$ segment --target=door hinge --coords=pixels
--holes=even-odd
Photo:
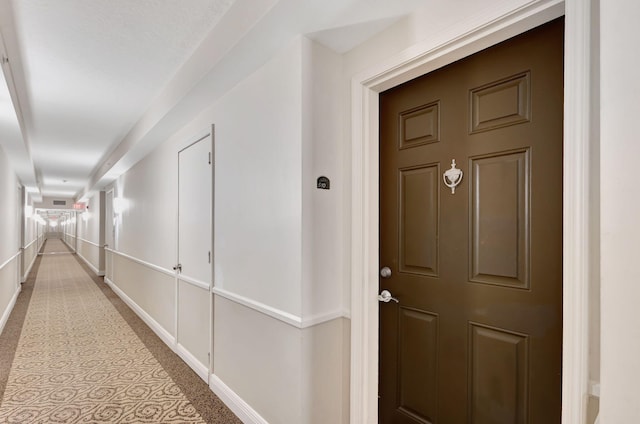
[[[208,262],[211,263],[211,251],[209,251],[208,254]]]
[[[208,163],[211,164],[212,162],[211,152],[209,152],[208,155]]]

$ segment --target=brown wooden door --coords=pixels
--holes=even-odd
[[[380,349],[379,406],[381,423],[503,424],[520,423],[551,424],[560,422],[561,394],[562,288],[562,195],[563,19],[559,19],[381,94],[380,105],[380,267],[389,266],[392,276],[380,279],[380,290],[388,289],[399,302],[380,303]],[[443,173],[451,167],[452,158],[465,175],[453,194],[443,181]]]

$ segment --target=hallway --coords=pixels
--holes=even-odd
[[[0,422],[40,423],[57,422],[71,423],[90,422],[128,423],[132,422],[221,423],[236,423],[240,422],[209,389],[206,384],[151,331],[104,283],[100,277],[93,277],[90,269],[77,258],[60,239],[48,239],[29,276],[0,340]]]
[[[640,423],[640,320],[636,313],[640,299],[638,256],[640,197],[635,160],[640,154],[635,116],[640,114],[637,42],[640,0],[394,0],[0,0],[0,247],[0,424],[12,413],[12,401],[42,395],[50,405],[43,414],[57,413],[52,392],[32,391],[24,381],[51,382],[35,372],[21,377],[24,366],[47,372],[55,348],[74,356],[73,376],[84,372],[82,356],[55,336],[29,339],[27,328],[42,332],[33,305],[52,306],[51,299],[61,300],[51,327],[60,335],[62,323],[93,325],[77,346],[95,349],[98,362],[126,336],[169,376],[157,387],[178,387],[172,402],[183,403],[188,420],[213,421],[225,405],[245,424],[378,424],[381,364],[381,308],[412,314],[404,277],[417,281],[420,273],[440,280],[445,260],[460,260],[458,287],[498,288],[505,296],[534,291],[534,285],[511,286],[473,274],[483,260],[478,246],[493,250],[491,239],[502,230],[514,236],[503,257],[518,259],[500,273],[529,283],[543,275],[525,268],[540,258],[530,247],[547,240],[530,225],[547,205],[531,201],[534,190],[555,194],[562,205],[562,227],[543,227],[562,241],[562,261],[543,268],[562,275],[561,311],[562,337],[561,380],[562,424]],[[391,119],[406,138],[401,144],[403,161],[382,186],[380,97],[391,90],[564,16],[562,90],[538,92],[540,73],[529,68],[525,49],[512,69],[500,68],[493,79],[468,85],[451,104],[431,91]],[[562,99],[562,171],[562,177],[532,177],[529,162],[549,159],[540,149],[520,149],[516,134],[526,126],[538,126],[547,110],[535,99]],[[442,343],[444,331],[430,331],[428,348],[439,354],[444,345],[457,352],[459,374],[470,376],[475,329],[505,329],[493,312],[510,319],[513,302],[506,298],[477,309],[478,319],[456,317],[461,343]],[[403,262],[409,236],[419,239],[422,233],[392,223],[393,235],[381,231],[381,208],[419,223],[434,242],[414,259],[432,258],[427,268]],[[390,187],[405,189],[411,187],[428,213],[408,213],[399,194],[386,203],[380,192]],[[515,158],[503,174],[484,153],[484,142],[492,142],[492,128],[508,132],[495,158]],[[481,162],[495,179],[496,201],[474,201]],[[75,254],[38,255],[46,238],[61,238]],[[512,328],[507,339],[527,341],[513,354],[532,359],[527,329]],[[441,124],[441,116],[454,104],[463,112],[450,131]],[[413,378],[437,390],[439,381],[405,369],[395,377]],[[474,149],[464,158],[456,151],[442,153],[463,136]],[[438,329],[443,317],[434,309],[415,322]],[[460,174],[454,194],[444,178],[454,159]],[[515,387],[539,381],[536,371],[525,367]],[[84,387],[74,395],[81,413],[92,389]],[[543,323],[550,312],[546,307],[524,308]],[[482,221],[472,208],[482,204],[497,214]],[[450,295],[452,310],[477,298]],[[440,160],[417,152],[426,146],[442,152]],[[445,237],[446,229],[466,230],[473,236]],[[136,404],[120,410],[122,419],[135,416]],[[391,241],[397,246],[385,261],[381,256]],[[460,378],[471,394],[475,380]],[[428,298],[449,311],[443,297]],[[384,289],[399,302],[385,304]],[[467,404],[473,399],[459,390],[454,391]],[[531,409],[534,402],[523,396],[520,403]],[[495,107],[493,119],[480,110]],[[448,201],[452,213],[439,212]]]

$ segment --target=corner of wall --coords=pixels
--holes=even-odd
[[[348,366],[345,370],[345,359],[348,364],[349,352],[345,348],[349,343],[345,336],[345,328],[348,328],[348,320],[341,318],[303,329],[302,334],[302,380],[301,384],[302,394],[302,423],[307,424],[339,423],[348,424],[349,404],[349,375]]]
[[[302,44],[302,210],[302,307],[303,321],[338,311],[344,311],[344,262],[343,200],[344,181],[342,157],[343,135],[343,106],[341,89],[342,67],[342,56],[312,40],[302,37]],[[329,185],[324,189],[316,186],[320,176],[329,179]]]

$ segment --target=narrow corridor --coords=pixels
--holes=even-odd
[[[161,341],[104,283],[100,277],[93,277],[89,269],[59,239],[48,239],[30,275],[7,326],[0,339],[0,423],[70,423],[89,422],[130,423],[137,422],[168,423],[235,423],[239,421],[209,389],[206,384]]]

